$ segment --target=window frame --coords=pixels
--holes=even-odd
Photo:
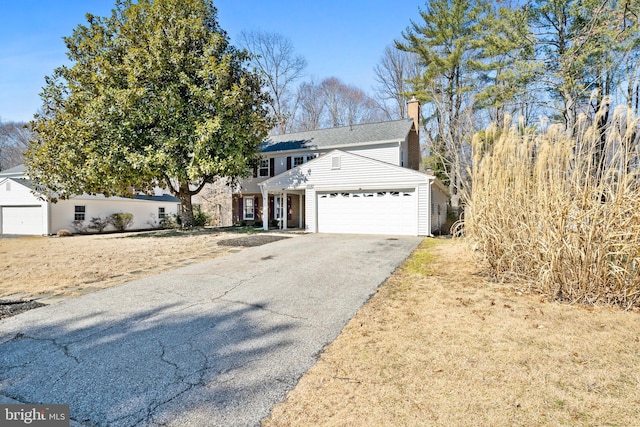
[[[166,218],[167,217],[166,208],[164,207],[158,207],[158,219],[161,220]]]
[[[260,159],[258,166],[257,175],[260,178],[265,178],[270,177],[270,159]],[[266,171],[265,175],[262,171]]]
[[[86,218],[86,205],[75,205],[74,208],[74,221],[84,221]]]
[[[243,219],[246,220],[255,220],[255,201],[253,196],[246,196],[248,197],[243,197]],[[249,202],[250,200],[250,207],[247,202]],[[251,216],[248,215],[249,211],[251,214]]]

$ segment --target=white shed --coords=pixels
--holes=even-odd
[[[147,229],[154,228],[162,217],[171,214],[177,215],[179,203],[178,199],[170,195],[146,196],[141,195],[131,198],[82,195],[52,203],[39,198],[29,179],[21,178],[7,170],[0,178],[0,234],[35,235],[45,235],[54,234],[61,229],[74,230],[73,221],[83,221],[87,223],[94,217],[106,218],[115,213],[133,213],[133,223],[129,229]]]

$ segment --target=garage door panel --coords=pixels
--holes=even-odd
[[[42,206],[5,206],[1,208],[2,222],[2,234],[33,235],[43,235],[43,229]]]
[[[318,232],[336,233],[417,235],[417,201],[416,193],[412,190],[404,191],[378,191],[368,192],[358,191],[327,193],[318,193]]]

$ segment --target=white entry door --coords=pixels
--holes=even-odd
[[[417,222],[418,214],[417,193],[413,190],[399,190],[395,191],[382,190],[378,191],[362,191],[328,192],[318,193],[317,209],[318,231],[326,233],[382,234],[397,235],[418,235]]]
[[[33,235],[43,235],[43,227],[42,206],[4,206],[1,211],[2,221],[2,234]]]

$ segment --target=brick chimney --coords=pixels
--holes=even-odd
[[[407,104],[407,108],[408,116],[414,120],[414,124],[416,132],[419,133],[420,125],[420,104],[418,100],[414,97],[410,100],[409,100]]]
[[[414,96],[407,104],[407,108],[408,116],[413,119],[414,125],[412,129],[409,133],[408,142],[409,154],[408,152],[409,159],[409,163],[408,167],[415,170],[419,170],[421,157],[420,152],[419,132],[420,130],[420,103]]]

